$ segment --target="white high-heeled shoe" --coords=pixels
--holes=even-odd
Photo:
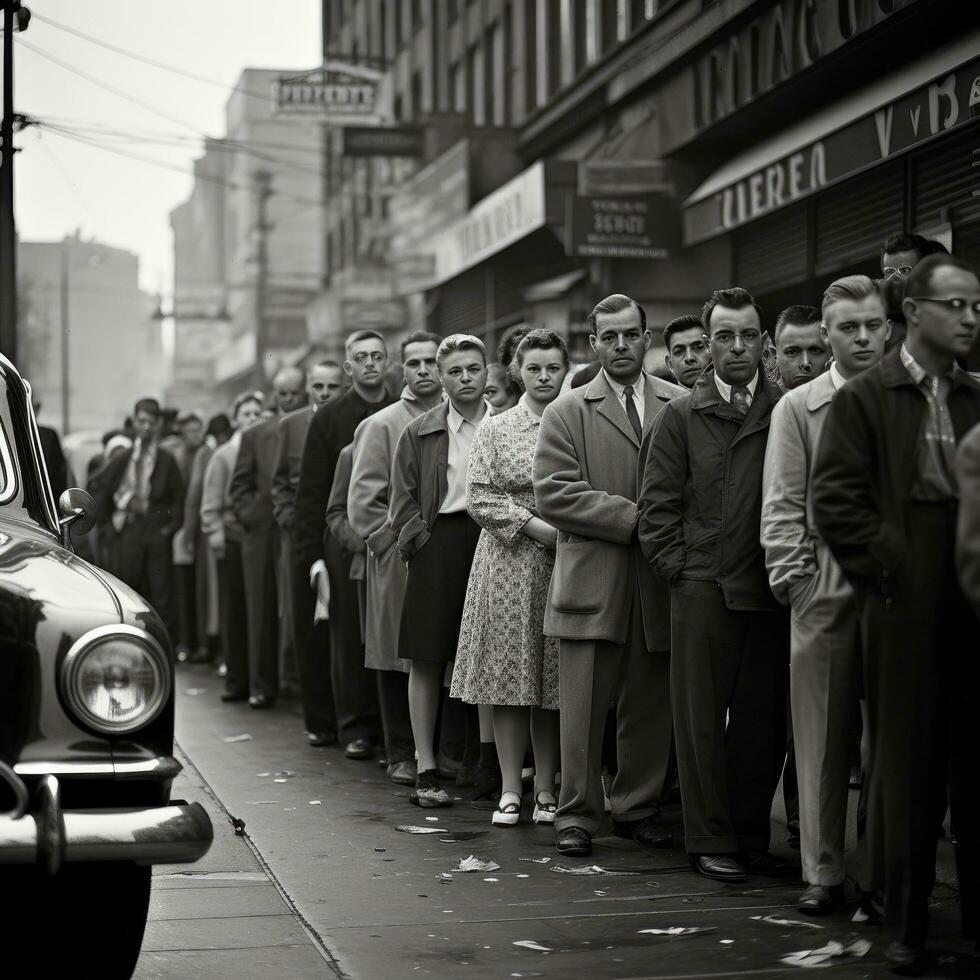
[[[501,796],[497,809],[492,814],[492,824],[499,826],[513,826],[519,822],[522,805],[522,800],[519,794],[512,792],[505,792]]]
[[[550,797],[554,799],[553,794],[545,792],[541,792],[536,795],[532,819],[535,824],[553,824],[555,820],[555,816],[557,808],[557,802],[542,801],[541,797]]]

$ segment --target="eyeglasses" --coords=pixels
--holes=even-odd
[[[906,298],[918,301],[930,302],[945,306],[951,310],[957,312],[962,312],[969,306],[974,315],[980,316],[980,300],[976,300],[971,302],[959,297],[947,298],[942,298],[918,296],[911,296]]]
[[[912,271],[912,266],[906,265],[898,267],[883,267],[883,273],[885,278],[892,278],[896,276],[903,278],[907,277]]]
[[[386,354],[378,351],[372,352],[360,352],[354,356],[353,360],[359,364],[365,364],[369,359],[374,363],[378,363],[383,362],[386,358]]]

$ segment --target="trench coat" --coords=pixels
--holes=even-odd
[[[398,439],[409,422],[424,411],[407,387],[399,401],[362,421],[355,432],[353,444],[353,466],[347,505],[351,529],[367,542],[365,633],[365,666],[372,669],[409,671],[409,662],[397,657],[399,631],[407,571],[394,546],[396,537],[387,520],[392,463]]]
[[[980,619],[980,423],[963,438],[957,452],[957,474],[960,496],[960,505],[958,517],[956,560],[959,578],[964,594]]]
[[[544,410],[532,468],[536,509],[539,515],[558,530],[556,556],[544,622],[545,635],[572,640],[602,640],[619,645],[625,643],[634,593],[639,590],[645,642],[649,652],[669,649],[669,599],[665,583],[657,577],[641,551],[636,537],[638,488],[642,475],[639,464],[641,442],[602,371],[588,384],[562,394]],[[670,401],[686,392],[683,388],[644,373],[644,437]]]

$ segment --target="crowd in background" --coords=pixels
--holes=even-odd
[[[225,683],[223,699],[266,710],[282,697],[301,698],[309,746],[341,745],[349,759],[380,759],[391,781],[413,786],[412,802],[425,808],[451,805],[448,782],[495,801],[494,826],[519,823],[530,768],[532,821],[554,825],[559,853],[585,857],[611,814],[613,831],[645,848],[673,847],[660,810],[679,788],[684,824],[683,845],[696,872],[724,883],[793,873],[794,865],[770,851],[772,802],[782,780],[790,842],[802,852],[801,912],[823,915],[844,903],[848,785],[863,772],[858,879],[864,915],[895,930],[888,956],[899,972],[922,972],[938,839],[950,807],[965,934],[980,940],[980,803],[975,766],[980,740],[970,701],[980,680],[976,641],[980,611],[980,382],[960,366],[978,339],[980,288],[976,272],[937,244],[903,233],[882,248],[882,280],[852,275],[828,284],[817,306],[791,305],[768,326],[752,295],[737,287],[715,291],[701,311],[672,320],[664,329],[665,365],[648,371],[651,335],[642,306],[618,293],[600,301],[588,319],[595,362],[572,371],[564,339],[548,330],[521,327],[505,334],[493,364],[476,336],[412,333],[392,352],[380,334],[364,330],[347,337],[344,361],[278,371],[269,395],[248,390],[210,421],[143,398],[90,466],[87,483],[99,506],[92,558],[148,597],[167,625],[181,660],[214,662]]]

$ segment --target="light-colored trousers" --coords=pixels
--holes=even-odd
[[[844,852],[849,782],[861,687],[861,652],[859,619],[853,592],[826,546],[817,542],[818,570],[813,577],[790,586],[791,618],[790,696],[799,793],[802,875],[808,884],[827,886],[842,884],[845,878]]]

